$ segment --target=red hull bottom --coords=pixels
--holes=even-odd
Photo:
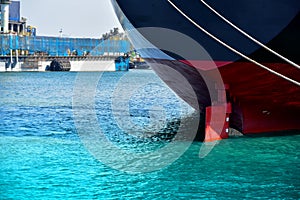
[[[243,124],[242,127],[243,134],[260,133],[293,130],[300,130],[300,87],[261,68],[249,62],[236,62],[219,68],[221,74],[224,82],[230,85],[229,93],[230,97],[229,100],[235,105],[240,107]],[[294,67],[287,64],[279,63],[265,63],[263,64],[279,73],[300,82],[300,71]]]
[[[190,99],[188,94],[185,94],[185,88],[179,83],[174,80],[177,80],[175,71],[181,73],[189,82],[197,95],[200,111],[205,115],[205,109],[213,104],[214,100],[210,98],[207,86],[204,80],[208,79],[213,82],[215,77],[216,70],[221,75],[223,83],[226,85],[227,102],[232,104],[232,109],[230,116],[229,126],[245,134],[256,134],[283,131],[296,130],[300,130],[300,87],[273,74],[253,64],[246,62],[236,62],[219,66],[218,69],[211,69],[211,67],[202,66],[197,63],[197,69],[180,61],[160,60],[148,60],[153,69],[167,84],[180,97],[195,108],[195,99]],[[270,64],[266,63],[267,66],[299,82],[300,82],[300,72],[295,68],[286,64],[276,63]],[[205,121],[203,121],[201,126],[205,126]],[[226,128],[226,121],[223,126]],[[160,65],[153,64],[158,62]],[[162,63],[165,67],[161,67]]]

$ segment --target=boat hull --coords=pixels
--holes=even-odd
[[[180,73],[189,81],[197,96],[197,102],[201,114],[205,117],[205,108],[214,104],[217,99],[211,99],[211,91],[207,84],[208,79],[212,81],[216,79],[215,73],[219,73],[226,88],[226,101],[232,104],[229,126],[245,134],[257,134],[282,131],[300,130],[299,116],[300,112],[300,87],[293,83],[274,74],[249,61],[225,47],[207,35],[179,13],[166,1],[145,1],[143,6],[144,10],[134,12],[138,7],[138,2],[134,0],[126,1],[119,0],[112,2],[122,25],[128,31],[131,39],[135,46],[141,49],[141,54],[151,63],[159,63],[170,67],[169,71],[154,64],[151,68],[183,99],[195,108],[195,100],[184,93],[185,88],[181,88],[181,84],[170,80],[175,79],[169,74],[171,69]],[[298,49],[300,42],[297,35],[300,35],[300,19],[299,15],[300,5],[297,1],[270,0],[253,2],[249,0],[241,1],[228,0],[224,1],[212,1],[207,1],[218,10],[222,10],[224,15],[244,30],[252,35],[264,44],[296,63],[300,63]],[[188,6],[183,1],[175,0],[175,4],[198,24],[223,41],[249,57],[269,68],[295,81],[300,83],[300,70],[257,45],[222,20],[205,7],[198,1],[190,1]],[[167,41],[180,44],[185,41],[174,40],[174,38],[158,37],[138,30],[146,27],[156,27],[178,31],[200,44],[208,52],[209,58],[196,55],[192,49],[184,48],[188,52],[184,58],[178,54],[171,52],[159,47]],[[142,46],[148,43],[142,40],[148,41],[159,51],[149,51],[149,47],[146,51]],[[200,138],[204,138],[205,121],[201,120],[199,131]],[[129,31],[137,27],[138,31]],[[212,61],[215,67],[209,67]]]

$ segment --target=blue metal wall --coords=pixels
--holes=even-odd
[[[20,20],[20,2],[18,1],[11,1],[11,3],[9,7],[9,20],[12,21],[19,22]]]
[[[68,56],[68,50],[72,51],[76,50],[79,56],[84,54],[84,52],[90,52],[90,55],[97,56],[102,55],[107,52],[112,53],[125,53],[130,51],[130,43],[126,40],[108,40],[85,38],[66,38],[54,37],[38,36],[34,37],[30,36],[3,35],[2,35],[0,35],[0,45],[1,43],[0,55],[9,55],[11,50],[21,50],[28,51],[30,55],[36,52],[43,52],[48,54],[52,56]]]

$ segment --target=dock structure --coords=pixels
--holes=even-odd
[[[91,70],[95,71],[107,69],[107,66],[98,70],[97,65],[110,65],[119,56],[123,56],[125,53],[130,51],[132,47],[129,41],[124,34],[118,32],[118,28],[115,28],[108,33],[102,35],[102,38],[74,38],[58,36],[54,37],[44,36],[37,36],[37,28],[27,24],[27,19],[20,16],[20,1],[0,0],[1,9],[0,10],[0,63],[0,71],[25,71],[23,70],[44,71],[47,66],[52,62],[61,63],[72,63],[65,65],[71,66],[71,70],[87,71]],[[85,62],[86,66],[82,66]]]
[[[15,71],[119,71],[116,67],[115,61],[119,56],[115,55],[111,55],[91,56],[90,55],[84,56],[51,56],[47,55],[47,56],[38,55],[36,56],[16,56],[18,57],[10,56],[0,56],[0,72]],[[53,65],[53,63],[60,63],[61,70],[50,70],[49,67]]]
[[[129,41],[125,39],[109,39],[77,38],[65,38],[41,36],[28,36],[12,35],[10,34],[6,35],[2,34],[0,37],[0,42],[1,46],[0,51],[0,65],[1,71],[27,71],[31,69],[35,71],[44,71],[47,65],[54,60],[67,60],[73,63],[74,66],[78,66],[78,63],[87,62],[95,62],[101,64],[101,62],[107,63],[109,61],[114,61],[119,56],[123,55],[131,49],[131,45]],[[79,71],[85,71],[82,66]],[[93,71],[97,71],[97,69],[93,67]],[[74,68],[78,69],[80,68],[76,67]]]
[[[67,38],[59,37],[37,36],[26,36],[7,34],[2,34],[0,37],[0,42],[1,46],[0,53],[1,56],[10,55],[12,50],[14,54],[18,53],[20,56],[25,55],[38,55],[61,56],[84,56],[88,55],[95,56],[107,55],[108,54],[113,55],[117,55],[122,52],[126,52],[130,51],[131,46],[128,40],[124,38],[116,39],[108,39],[80,38]]]

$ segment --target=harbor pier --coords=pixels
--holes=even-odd
[[[0,72],[6,72],[13,71],[11,72],[30,71],[37,71],[41,72],[46,71],[116,71],[115,63],[115,59],[122,55],[121,53],[119,54],[110,55],[92,56],[17,56],[19,57],[13,56],[0,56]],[[55,67],[55,69],[51,69],[50,66]]]

